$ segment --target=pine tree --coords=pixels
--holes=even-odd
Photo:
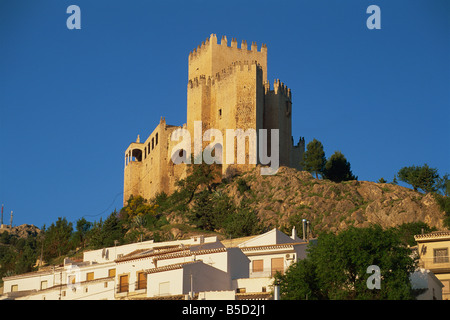
[[[302,164],[303,168],[307,171],[315,174],[316,178],[318,178],[318,174],[323,174],[324,168],[326,163],[326,159],[325,154],[322,143],[314,138],[312,141],[308,143],[306,152],[304,153],[303,158]]]
[[[347,181],[352,180],[357,180],[357,176],[354,176],[350,168],[350,164],[345,157],[340,151],[336,151],[328,160],[325,165],[323,174],[325,178],[335,182]]]
[[[438,187],[439,176],[436,168],[430,168],[426,163],[422,166],[416,166],[404,167],[399,170],[398,175],[399,180],[411,185],[416,192],[419,188],[425,192],[435,192]]]

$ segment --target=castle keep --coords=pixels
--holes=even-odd
[[[270,129],[279,129],[279,165],[300,169],[300,162],[306,145],[302,137],[295,146],[292,136],[292,99],[290,89],[277,79],[272,85],[267,80],[267,47],[263,44],[259,51],[254,41],[249,48],[245,39],[238,48],[237,39],[232,39],[230,44],[224,35],[219,42],[215,34],[211,36],[189,54],[188,63],[187,110],[187,122],[181,126],[167,125],[164,117],[145,141],[141,143],[139,135],[136,142],[131,143],[125,151],[124,190],[124,205],[131,195],[140,195],[148,200],[162,191],[170,195],[175,189],[175,182],[186,175],[186,164],[174,164],[172,160],[173,149],[178,145],[178,141],[172,141],[171,134],[178,129],[185,129],[193,138],[200,128],[203,133],[209,129],[218,129],[224,138],[222,144],[214,146],[214,151],[226,155],[226,129],[254,130],[267,129],[270,141]],[[245,164],[239,164],[238,160],[231,164],[222,162],[222,175],[226,174],[232,170],[242,172],[257,165],[249,160],[249,138],[245,143]],[[202,148],[211,145],[210,141],[202,141]],[[271,154],[270,144],[267,152]],[[195,149],[193,141],[191,150]]]

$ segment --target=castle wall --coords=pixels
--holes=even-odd
[[[294,168],[300,171],[304,169],[303,168],[301,164],[305,150],[305,141],[303,137],[302,136],[296,146],[293,144],[291,149],[290,158],[290,163],[289,167]]]
[[[131,194],[140,195],[146,199],[151,199],[161,192],[169,194],[174,191],[175,182],[182,174],[184,167],[181,165],[176,172],[169,168],[172,149],[176,142],[170,142],[171,133],[180,127],[166,125],[165,120],[161,119],[160,123],[149,136],[144,143],[136,142],[130,144],[125,153],[124,184],[124,195],[123,200],[125,205]],[[136,155],[138,149],[141,153],[140,157],[130,157],[135,151]]]
[[[265,87],[265,93],[264,126],[267,130],[274,129],[279,129],[279,150],[280,156],[279,160],[281,166],[290,166],[291,162],[292,138],[291,120],[292,109],[291,94],[289,89],[282,83],[278,80],[276,80],[273,86],[273,90],[270,90],[270,86],[269,82],[266,82]]]
[[[223,145],[222,150],[224,157],[227,152],[227,129],[239,129],[243,130],[254,129],[258,130],[263,127],[263,109],[264,101],[263,72],[261,67],[257,63],[239,62],[233,64],[222,71],[212,79],[203,77],[189,81],[188,90],[188,108],[187,112],[188,116],[187,127],[192,137],[195,137],[195,121],[202,121],[202,130],[203,134],[207,129],[213,128],[221,131],[223,139]],[[256,163],[250,164],[249,152],[245,152],[246,156],[245,161],[246,165],[238,167],[241,169],[246,170],[256,165]],[[234,157],[234,163],[238,164],[237,152],[238,150],[237,139],[235,139]],[[222,171],[224,174],[229,166],[225,158],[222,160]],[[203,149],[212,142],[203,140]],[[246,144],[246,150],[249,150],[249,142],[247,139]],[[192,141],[192,150],[194,150],[194,141]],[[255,152],[257,156],[257,144]]]

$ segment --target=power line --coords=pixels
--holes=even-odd
[[[108,211],[112,207],[116,200],[118,196],[123,195],[125,191],[118,193],[114,198],[112,202],[106,209],[101,212],[97,214],[93,214],[91,215],[87,214],[82,216],[82,218],[85,217],[96,217],[101,215]],[[138,182],[126,190],[126,192],[130,191],[131,190],[137,186],[138,184],[142,182],[147,175],[151,172],[147,172],[144,176],[140,178]]]

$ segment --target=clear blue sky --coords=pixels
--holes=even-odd
[[[293,90],[293,133],[295,142],[301,135],[308,142],[315,138],[323,142],[327,158],[338,149],[346,156],[359,180],[377,181],[381,176],[390,181],[402,166],[427,164],[438,169],[440,174],[450,173],[450,1],[446,0],[262,1],[162,1],[134,0],[130,1],[0,0],[0,202],[5,204],[5,223],[9,223],[9,211],[14,210],[14,225],[24,224],[49,225],[62,216],[73,222],[85,215],[89,221],[97,221],[122,206],[124,151],[139,133],[145,140],[164,115],[168,124],[181,125],[186,122],[187,54],[212,33],[250,42],[266,43],[268,47],[268,80],[278,78]],[[81,8],[81,30],[68,30],[66,8],[74,3]],[[368,30],[366,8],[372,4],[381,7],[381,30]]]

